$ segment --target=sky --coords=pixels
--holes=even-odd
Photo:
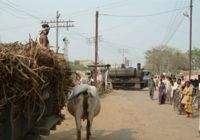
[[[0,41],[6,43],[18,41],[20,42],[24,42],[28,41],[29,35],[35,40],[39,31],[41,28],[41,21],[48,21],[56,19],[56,12],[57,10],[60,14],[59,20],[72,20],[74,25],[75,26],[68,29],[64,28],[59,28],[59,52],[63,53],[64,47],[63,38],[65,37],[69,40],[68,51],[68,56],[71,61],[83,59],[82,60],[90,59],[94,60],[95,56],[94,43],[89,43],[89,40],[95,36],[95,12],[99,10],[99,34],[100,38],[99,47],[99,60],[106,64],[119,64],[123,62],[123,55],[122,50],[125,50],[124,56],[131,61],[131,66],[136,67],[137,63],[145,64],[145,52],[152,48],[164,44],[179,49],[184,52],[188,51],[189,47],[189,18],[183,15],[189,14],[189,6],[190,0],[83,0],[33,0],[0,0],[0,15],[1,19],[0,26]],[[193,26],[192,47],[200,47],[200,0],[193,0]],[[49,35],[50,45],[55,46],[56,42],[56,35],[55,28],[51,28]]]

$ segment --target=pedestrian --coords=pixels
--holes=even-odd
[[[182,115],[183,110],[184,112],[184,107],[182,103],[181,105],[182,96],[182,92],[184,88],[184,84],[182,84],[181,79],[177,79],[175,83],[175,79],[173,79],[174,82],[173,87],[172,93],[173,91],[172,96],[173,94],[172,98],[173,96],[172,100],[173,98],[173,106],[177,108],[180,115],[181,113]]]
[[[171,95],[173,84],[173,82],[171,77],[166,77],[166,84],[165,82],[166,90],[166,100],[170,105],[172,100]]]
[[[152,100],[153,100],[154,94],[155,88],[156,90],[156,85],[154,81],[153,77],[151,77],[148,82],[149,91],[149,95]]]
[[[48,36],[47,38],[50,28],[48,24],[43,24],[42,27],[42,29],[39,33],[37,38],[37,42],[40,46],[48,48],[49,43]]]
[[[193,81],[193,85],[194,89],[193,87],[194,91],[194,92],[192,93],[197,94],[198,90],[199,81],[198,81],[196,77]]]
[[[189,118],[192,113],[192,97],[193,89],[190,83],[190,81],[186,81],[185,83],[185,87],[183,91],[182,92],[183,98],[182,98],[181,102],[184,106],[184,109],[187,115],[187,118],[188,116]]]
[[[172,82],[173,84],[172,85],[171,96],[172,102],[174,99],[176,90],[178,86],[177,81],[175,77],[172,78]]]
[[[159,104],[164,104],[165,102],[165,101],[166,87],[164,83],[162,78],[160,79],[159,88]]]

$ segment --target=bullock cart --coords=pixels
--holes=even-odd
[[[71,82],[69,79],[71,73],[67,62],[62,59],[56,54],[54,52],[42,47],[31,44],[25,44],[14,43],[10,44],[0,44],[0,140],[38,140],[40,135],[50,135],[50,130],[55,129],[57,124],[60,124],[64,117],[61,113],[61,110],[65,104],[65,93],[67,92]]]

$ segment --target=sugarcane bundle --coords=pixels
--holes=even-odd
[[[57,54],[50,50],[37,45],[14,43],[8,44],[0,44],[0,109],[3,109],[6,104],[10,102],[16,102],[21,99],[24,99],[22,111],[26,112],[28,108],[32,108],[32,112],[34,112],[36,104],[39,105],[40,114],[44,113],[45,99],[48,99],[49,96],[53,96],[54,100],[54,112],[58,114],[60,113],[61,109],[65,104],[66,93],[71,83],[70,77],[71,73],[68,63],[64,59],[60,59]]]

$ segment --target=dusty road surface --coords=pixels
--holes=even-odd
[[[95,135],[93,139],[96,140],[200,140],[200,137],[196,137],[198,128],[198,118],[188,118],[184,115],[178,115],[172,110],[172,106],[167,104],[163,105],[158,105],[157,95],[153,101],[149,99],[147,90],[137,91],[128,91],[118,90],[111,93],[101,98],[102,108],[101,113],[94,120],[93,126]],[[45,140],[74,140],[76,132],[75,129],[75,123],[73,117],[65,110],[66,116],[66,120],[61,124],[63,125],[58,126],[56,131],[52,131],[51,135],[45,138]],[[85,123],[84,121],[82,132],[82,138],[85,139]]]

